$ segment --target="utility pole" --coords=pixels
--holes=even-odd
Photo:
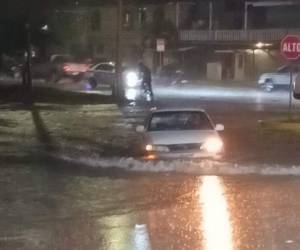
[[[117,6],[117,18],[116,37],[116,78],[113,90],[113,94],[114,98],[118,101],[122,98],[121,94],[122,84],[122,56],[121,39],[122,25],[123,1],[121,0],[116,0],[118,1]]]
[[[25,92],[24,95],[25,95],[24,99],[24,103],[27,104],[31,104],[32,102],[32,84],[31,65],[31,58],[32,54],[31,41],[31,30],[29,22],[25,22],[26,40],[25,59],[25,61],[22,72],[22,76],[24,91]]]
[[[211,0],[209,3],[209,30],[211,31],[213,28],[213,3]]]
[[[246,1],[244,5],[244,30],[247,30],[248,28],[248,9],[249,3]]]
[[[175,6],[176,12],[175,10],[176,14],[176,19],[175,17],[176,21],[176,26],[177,30],[179,30],[180,22],[180,4],[178,0],[176,0]]]

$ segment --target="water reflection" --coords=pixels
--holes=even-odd
[[[219,177],[213,176],[203,177],[203,182],[200,188],[200,201],[202,205],[203,213],[203,231],[205,240],[204,245],[204,249],[209,250],[233,250],[232,227],[230,220],[230,215],[228,209],[228,205],[226,199],[224,195],[224,189],[221,181]]]
[[[150,250],[151,248],[150,244],[150,240],[148,230],[146,225],[144,224],[140,225],[136,224],[134,230],[134,250]]]

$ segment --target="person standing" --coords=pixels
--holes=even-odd
[[[154,97],[153,96],[152,82],[151,71],[143,62],[140,62],[138,66],[139,70],[139,79],[141,79],[142,86],[143,90],[147,93],[148,92],[150,96],[150,100],[149,101],[153,102]]]

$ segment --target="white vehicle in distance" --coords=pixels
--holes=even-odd
[[[296,64],[293,65],[285,65],[281,67],[275,72],[265,73],[260,76],[258,82],[258,86],[268,92],[270,92],[276,88],[283,87],[288,87],[290,84],[290,72],[292,71],[293,82],[295,78],[300,70],[300,65]]]
[[[97,87],[102,88],[113,88],[117,78],[116,71],[116,66],[114,62],[102,62],[92,65],[86,74],[85,77],[91,88],[92,89],[96,89]],[[125,67],[123,65],[122,69],[122,87],[118,90],[121,91],[126,99],[130,101],[135,101],[142,98],[141,82],[139,78],[138,79],[138,74],[137,69],[133,68]]]
[[[92,65],[87,72],[85,77],[86,77],[88,81],[92,88],[96,88],[97,86],[104,87],[111,87],[113,84],[115,80],[116,75],[115,74],[116,71],[114,62],[103,62]]]
[[[214,126],[211,120],[205,111],[196,109],[178,109],[174,110],[165,110],[155,111],[150,114],[146,120],[145,126],[138,126],[135,131],[144,133],[144,150],[146,153],[146,159],[169,158],[207,158],[220,159],[224,151],[223,142],[218,132],[224,130],[224,127],[221,123]]]

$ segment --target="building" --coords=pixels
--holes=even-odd
[[[187,57],[191,60],[190,64],[194,65],[198,61],[198,70],[202,72],[203,76],[217,80],[225,79],[234,80],[257,79],[258,74],[275,69],[281,65],[286,63],[280,54],[280,42],[283,37],[288,34],[293,34],[300,35],[300,18],[297,14],[300,10],[300,1],[289,1],[239,1],[240,3],[234,6],[236,8],[230,8],[224,4],[215,4],[211,1],[209,12],[209,16],[198,15],[198,23],[203,25],[186,27],[185,29],[180,31],[180,40],[182,45],[195,46],[195,51]],[[196,56],[201,57],[201,59],[194,57]],[[209,7],[209,2],[205,4]]]
[[[280,41],[287,34],[300,34],[300,18],[297,14],[300,10],[300,5],[294,1],[250,1],[222,0],[218,1],[204,1],[188,2],[174,1],[164,4],[128,5],[123,6],[121,40],[123,61],[128,64],[135,64],[143,58],[154,71],[161,64],[167,64],[177,60],[198,77],[209,78],[216,80],[235,80],[256,79],[259,74],[276,68],[285,63],[279,52]],[[115,60],[116,56],[117,8],[114,4],[100,7],[77,7],[70,9],[57,9],[52,17],[52,27],[62,43],[55,49],[72,54],[87,55],[92,58]],[[166,50],[162,55],[156,51],[156,38],[164,38],[166,42]]]
[[[173,60],[174,50],[177,45],[171,44],[178,36],[178,29],[181,25],[181,20],[185,20],[185,16],[184,6],[188,6],[188,3],[184,4],[176,3],[172,3],[155,5],[154,4],[140,5],[127,5],[123,6],[121,39],[123,60],[128,64],[136,63],[144,57],[150,67],[156,68],[159,62],[160,55],[156,51],[155,38],[167,38],[173,35],[174,39],[168,39],[171,41],[166,46],[166,51],[164,55],[165,63],[168,63]],[[115,60],[116,56],[117,11],[117,7],[114,4],[101,7],[80,7],[69,9],[60,9],[55,11],[51,18],[51,26],[60,43],[52,51],[59,52],[89,56],[93,58]]]

